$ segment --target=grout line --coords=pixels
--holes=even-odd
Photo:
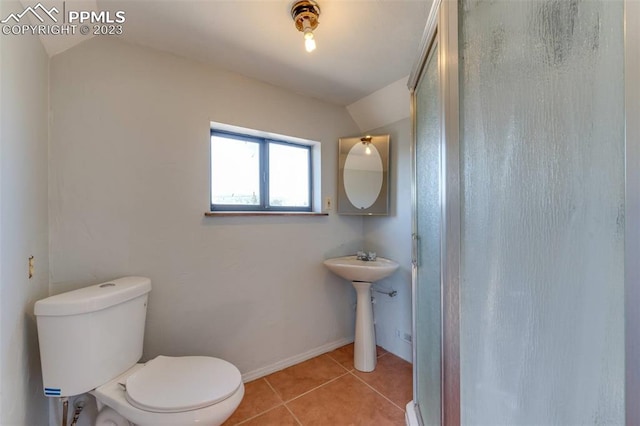
[[[332,357],[329,353],[325,354],[328,355],[330,359],[340,366],[341,367],[347,371],[351,371],[348,368],[343,365],[337,360]]]
[[[271,407],[268,409],[258,413],[255,415],[245,419],[238,423],[236,423],[236,425],[240,425],[253,419],[272,410],[281,406],[285,404],[283,400],[273,387],[268,381],[265,377],[262,378],[257,380],[264,380],[268,386],[274,393],[279,400],[280,402],[275,406]]]
[[[346,371],[344,373],[334,378],[327,381],[322,384],[315,387],[297,396],[286,401],[285,400],[285,405],[288,403],[300,398],[316,390],[345,376],[349,374],[349,373],[350,372]]]
[[[348,374],[351,374],[357,379],[363,383],[368,387],[388,401],[394,406],[401,410],[402,412],[406,411],[404,409],[400,407],[394,402],[371,385],[359,377],[355,374],[351,373]]]
[[[278,399],[284,403],[284,400],[272,385],[267,379],[265,376],[263,379],[278,398]]]
[[[293,417],[298,424],[298,425],[302,426],[302,423],[289,407],[288,407],[286,403],[285,402],[284,406],[289,412]]]
[[[279,406],[284,406],[284,403],[281,403],[277,405],[268,409],[253,416],[243,420],[240,422],[235,424],[237,425],[241,425],[246,423],[258,417],[275,409],[281,407]]]

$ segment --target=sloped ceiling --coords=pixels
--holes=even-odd
[[[40,0],[44,5],[62,10],[124,11],[126,17],[121,38],[129,42],[165,51],[239,73],[298,93],[341,105],[348,105],[407,76],[418,53],[418,47],[432,0],[318,0],[321,11],[319,27],[314,31],[318,49],[310,54],[305,51],[302,34],[296,30],[290,12],[293,0]],[[49,54],[53,56],[91,37],[77,34],[41,36],[43,43]],[[34,6],[39,0],[20,0],[25,7]]]
[[[430,4],[428,0],[318,0],[321,10],[320,23],[315,33],[318,48],[312,53],[305,52],[302,34],[296,30],[290,12],[292,0],[263,0],[259,1],[179,0],[144,1],[138,0],[98,0],[98,9],[114,11],[121,10],[126,12],[123,39],[211,64],[309,96],[342,105],[347,105],[409,74],[416,55]]]
[[[20,2],[25,9],[41,4],[47,9],[55,8],[57,17],[61,23],[60,15],[65,9],[72,10],[97,11],[97,5],[96,0],[20,0]],[[40,39],[49,56],[53,56],[66,50],[92,37],[92,35],[82,35],[79,31],[74,34],[40,35]],[[31,25],[38,25],[40,24],[33,14],[27,14],[26,17]],[[43,23],[48,24],[52,23],[50,20]]]

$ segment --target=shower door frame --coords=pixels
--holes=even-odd
[[[640,2],[636,0],[624,0],[624,21],[625,125],[625,400],[632,403],[625,403],[625,421],[628,426],[640,424],[640,404],[635,403],[640,400],[640,235]]]

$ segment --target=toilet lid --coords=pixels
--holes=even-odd
[[[133,405],[146,411],[157,412],[178,412],[194,410],[215,404],[231,396],[241,386],[241,375],[239,371],[232,363],[216,358],[200,356],[174,357],[158,356],[126,379],[126,398]]]

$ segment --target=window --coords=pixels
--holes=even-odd
[[[217,130],[211,130],[211,211],[312,211],[312,206],[312,146]]]

